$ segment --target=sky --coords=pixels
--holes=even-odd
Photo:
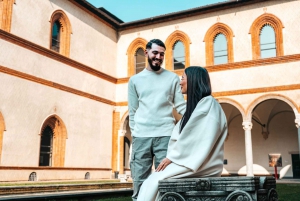
[[[152,0],[148,1],[142,0],[86,0],[90,3],[96,7],[96,8],[103,7],[110,12],[120,19],[125,22],[129,22],[142,19],[170,13],[184,10],[215,3],[227,1],[225,0]]]

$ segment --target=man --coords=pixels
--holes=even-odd
[[[175,125],[175,120],[172,113],[174,107],[182,116],[185,111],[185,102],[179,85],[180,81],[178,76],[176,74],[161,68],[166,49],[164,43],[158,39],[152,39],[146,46],[145,55],[148,60],[148,66],[140,73],[131,77],[129,81],[128,88],[129,123],[132,136],[132,150],[130,168],[131,166],[131,175],[133,179],[134,189],[132,197],[134,201],[136,200],[141,186],[144,180],[150,175],[154,157],[155,169],[160,164],[161,160],[165,158],[166,156],[168,144],[172,131]]]

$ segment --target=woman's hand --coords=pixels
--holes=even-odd
[[[162,171],[171,163],[173,162],[167,158],[164,159],[160,162],[162,163],[160,163],[155,171],[157,172]]]

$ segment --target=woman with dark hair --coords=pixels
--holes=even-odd
[[[227,134],[227,124],[225,115],[220,105],[211,95],[211,87],[209,75],[206,69],[201,67],[191,66],[193,67],[186,68],[183,75],[180,83],[182,93],[187,95],[187,100],[186,111],[181,120],[176,125],[170,139],[166,158],[162,161],[153,174],[148,177],[144,182],[142,186],[137,201],[151,201],[158,200],[158,181],[169,178],[198,177],[216,177],[221,176],[223,168],[224,142]]]

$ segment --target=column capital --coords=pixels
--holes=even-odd
[[[244,121],[242,124],[244,130],[247,131],[248,131],[252,129],[252,124],[253,126],[252,122],[248,121]]]

